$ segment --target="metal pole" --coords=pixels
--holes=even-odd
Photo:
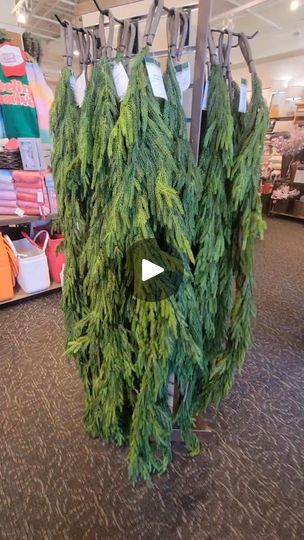
[[[207,38],[208,28],[211,12],[212,0],[199,0],[197,26],[196,49],[196,53],[194,69],[193,91],[192,104],[190,137],[190,141],[194,155],[196,160],[198,160],[201,124],[201,109],[205,76],[205,65],[207,54]]]

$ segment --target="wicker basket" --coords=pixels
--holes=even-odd
[[[292,213],[295,217],[304,218],[304,201],[298,200],[294,200],[293,202]]]
[[[0,169],[22,170],[23,168],[20,152],[19,150],[13,151],[3,150],[5,151],[0,152]]]

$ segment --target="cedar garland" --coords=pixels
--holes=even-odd
[[[247,115],[237,113],[238,89],[234,84],[234,102],[230,101],[221,67],[213,64],[210,77],[207,125],[199,167],[195,166],[187,135],[186,122],[173,63],[169,59],[164,80],[169,100],[162,105],[153,95],[145,68],[146,48],[135,57],[126,95],[121,105],[120,113],[109,60],[103,57],[94,68],[80,116],[69,83],[71,70],[65,67],[57,88],[51,123],[54,140],[53,167],[66,256],[65,280],[62,301],[66,319],[70,352],[76,356],[85,388],[86,398],[85,423],[89,433],[120,445],[129,443],[129,473],[132,481],[141,477],[148,481],[154,472],[164,473],[171,459],[171,435],[173,422],[177,421],[188,449],[193,456],[199,451],[199,443],[192,431],[195,414],[214,402],[217,406],[230,390],[238,367],[242,364],[250,342],[253,307],[253,258],[255,237],[263,230],[258,192],[259,165],[267,123],[267,114],[259,79],[253,75],[253,95]],[[185,269],[184,279],[178,294],[165,300],[150,303],[130,296],[127,291],[130,275],[125,253],[131,245],[142,239],[153,239],[159,249],[170,252],[171,247],[180,253]],[[181,399],[176,416],[172,415],[167,402],[167,385],[170,373],[175,375]],[[233,297],[233,276],[236,284]],[[196,262],[191,247],[193,242]]]
[[[199,164],[201,173],[202,191],[202,197],[199,205],[200,211],[197,222],[195,282],[197,298],[199,302],[203,330],[204,352],[211,358],[222,348],[227,326],[227,317],[231,308],[231,265],[229,259],[230,234],[229,211],[226,191],[233,161],[233,121],[227,89],[221,67],[213,64],[209,82],[209,95],[206,133],[204,137],[203,148]],[[218,301],[222,295],[225,300]]]
[[[71,71],[67,66],[62,71],[56,90],[55,98],[51,113],[51,129],[54,140],[52,163],[58,201],[59,217],[64,239],[64,249],[66,260],[63,291],[62,296],[62,305],[65,315],[68,341],[73,337],[75,323],[82,315],[82,290],[79,263],[83,237],[85,233],[85,223],[81,201],[82,197],[82,186],[78,169],[74,166],[78,151],[79,110],[76,105],[73,92],[70,86]]]
[[[197,380],[205,369],[202,352],[202,335],[199,311],[194,289],[194,281],[191,267],[185,258],[184,267],[188,277],[181,285],[176,295],[180,313],[182,314],[192,336],[196,351],[183,346],[186,341],[181,341],[181,346],[176,348],[176,355],[172,364],[173,371],[180,394],[180,404],[176,413],[175,421],[181,430],[182,437],[191,455],[197,454],[200,449],[200,442],[193,432],[194,419],[193,418],[196,407],[195,389]],[[188,138],[185,113],[181,101],[181,94],[174,65],[169,55],[164,79],[168,100],[163,103],[163,118],[172,135],[171,150],[178,167],[173,179],[173,184],[183,203],[184,213],[187,218],[187,230],[189,238],[193,241],[195,234],[195,220],[197,216],[200,191],[200,177],[198,169],[195,164],[193,153]]]
[[[187,237],[182,204],[173,185],[177,167],[171,152],[172,134],[164,122],[158,100],[152,94],[144,63],[149,48],[145,48],[134,60],[127,93],[122,103],[119,118],[113,130],[109,143],[109,155],[111,160],[113,199],[104,227],[104,241],[106,252],[112,255],[112,262],[119,276],[123,270],[125,253],[128,247],[138,240],[154,238],[161,249],[174,248],[188,259],[193,260],[189,241]],[[125,304],[120,297],[119,308],[124,309],[130,331],[130,338],[134,352],[132,357],[119,364],[115,373],[118,385],[122,380],[127,386],[131,383],[125,376],[133,372],[135,392],[133,396],[129,446],[129,476],[134,480],[141,476],[148,481],[153,472],[164,472],[171,459],[170,435],[172,430],[172,418],[167,402],[167,383],[177,348],[192,349],[193,361],[200,362],[200,353],[174,298],[152,303],[133,298],[127,296]],[[111,396],[104,406],[108,411],[114,404]],[[125,279],[124,273],[120,285]]]
[[[234,225],[233,238],[233,255],[235,286],[235,294],[228,336],[225,349],[214,359],[208,383],[204,390],[204,403],[205,407],[210,403],[217,405],[227,396],[232,387],[237,370],[243,365],[246,353],[251,343],[251,323],[254,312],[253,291],[254,278],[253,274],[255,238],[262,237],[264,230],[264,225],[261,213],[261,204],[259,192],[260,164],[268,122],[268,113],[266,104],[263,97],[261,83],[255,73],[252,78],[252,98],[247,112],[242,121],[238,120],[240,139],[237,145],[237,151],[231,176],[232,194],[231,198],[232,210],[232,221]]]

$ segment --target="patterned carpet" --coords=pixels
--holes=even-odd
[[[82,425],[83,395],[81,384],[74,365],[63,356],[64,338],[63,318],[58,303],[59,293],[0,310],[1,343],[0,354],[0,540],[157,540],[299,540],[304,539],[304,337],[303,333],[304,305],[303,271],[304,263],[303,225],[273,218],[269,223],[265,242],[258,244],[256,277],[258,314],[255,324],[254,343],[241,377],[237,381],[231,396],[213,416],[214,435],[206,443],[202,455],[194,459],[187,457],[180,446],[175,447],[174,462],[167,475],[156,479],[151,488],[141,484],[135,488],[128,483],[125,451],[107,446],[86,436]]]

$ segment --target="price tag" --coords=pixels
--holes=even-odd
[[[188,89],[191,83],[191,77],[190,66],[189,62],[186,62],[175,67],[176,75],[176,76],[182,95],[184,91]]]
[[[23,210],[20,208],[16,208],[15,210],[15,214],[21,217],[23,217],[24,213],[25,213],[24,210]]]
[[[167,100],[168,100],[166,91],[161,70],[160,63],[155,60],[154,58],[150,57],[146,57],[145,62],[150,82],[154,96]]]
[[[208,105],[209,87],[209,80],[206,80],[203,97],[202,102],[202,110],[207,111],[208,109]]]
[[[127,91],[129,80],[128,76],[122,62],[119,62],[114,64],[112,69],[114,82],[116,88],[117,94],[121,102]]]
[[[43,192],[41,191],[37,191],[37,201],[38,203],[42,203],[44,201]]]
[[[240,93],[239,112],[242,113],[246,113],[247,109],[247,102],[248,88],[248,84],[246,79],[241,79]]]

